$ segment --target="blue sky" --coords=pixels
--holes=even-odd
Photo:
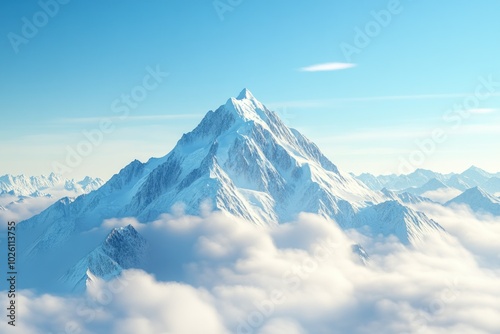
[[[6,2],[0,3],[0,79],[2,126],[0,134],[0,174],[44,174],[54,170],[54,161],[64,164],[69,147],[75,149],[86,138],[83,132],[98,129],[100,120],[113,117],[113,130],[106,134],[77,165],[66,172],[68,177],[80,177],[87,174],[108,178],[133,159],[143,160],[168,153],[183,133],[191,130],[209,109],[215,109],[246,86],[261,101],[279,113],[288,125],[297,128],[317,143],[332,161],[347,171],[382,173],[399,172],[404,160],[412,166],[444,171],[462,171],[473,164],[491,171],[500,171],[500,160],[497,153],[500,140],[500,3],[494,0],[466,1],[395,0],[391,1],[307,1],[220,0],[218,10],[212,0],[138,1],[67,0],[49,15],[40,14],[43,5],[57,0]],[[126,119],[116,119],[112,103],[141,84],[150,71],[157,69],[169,74],[132,109]],[[307,71],[310,66],[334,63],[320,68],[347,68],[335,70]],[[438,129],[447,139],[435,143],[432,133]],[[37,31],[26,34],[26,23],[35,24]],[[356,53],[345,54],[346,44],[357,49]],[[360,31],[368,36],[360,43]],[[483,94],[474,101],[478,90]],[[455,111],[465,109],[461,115]]]

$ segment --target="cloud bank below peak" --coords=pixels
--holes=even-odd
[[[135,223],[136,228],[150,243],[157,257],[153,257],[150,269],[125,271],[120,278],[107,283],[96,278],[85,296],[64,297],[23,291],[19,303],[23,317],[18,329],[23,333],[60,332],[71,326],[83,333],[158,333],[162,332],[183,333],[326,333],[332,332],[362,334],[369,333],[491,333],[500,331],[500,321],[497,316],[500,293],[498,286],[500,273],[496,256],[499,251],[496,241],[500,235],[497,219],[479,220],[475,216],[433,206],[423,208],[448,227],[454,225],[451,236],[444,238],[431,238],[421,246],[405,247],[390,238],[370,240],[352,231],[345,233],[334,223],[312,214],[303,214],[294,222],[281,225],[274,229],[260,229],[217,213],[201,217],[165,215],[150,224]],[[477,224],[477,230],[490,235],[490,240],[480,244],[466,232],[465,226]],[[352,253],[352,245],[362,243],[371,258],[365,266]],[[103,228],[133,223],[134,218],[110,220]],[[172,271],[183,270],[186,276],[169,279]],[[0,303],[6,304],[6,293],[0,293]],[[7,330],[5,323],[0,323],[0,331]]]

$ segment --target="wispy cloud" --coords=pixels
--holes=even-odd
[[[350,63],[346,63],[330,62],[332,63],[327,63],[317,64],[300,68],[300,71],[307,72],[314,72],[329,71],[333,71],[347,69],[352,68],[356,66],[356,64]]]
[[[473,109],[469,110],[470,113],[475,114],[486,114],[493,113],[497,111],[497,109],[489,108],[479,108],[477,109]]]

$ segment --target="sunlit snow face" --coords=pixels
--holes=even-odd
[[[459,212],[426,204],[420,208],[447,227],[451,235],[437,238],[430,236],[422,245],[405,247],[392,238],[368,239],[352,231],[343,232],[333,223],[313,215],[302,215],[296,222],[269,229],[258,228],[219,214],[210,214],[205,217],[168,216],[144,226],[130,219],[107,221],[105,229],[132,223],[141,234],[149,240],[154,254],[148,272],[134,270],[126,271],[121,278],[107,283],[96,279],[84,297],[59,297],[24,291],[19,303],[23,319],[18,329],[23,333],[39,333],[40,327],[58,334],[68,329],[80,328],[80,333],[304,333],[489,333],[500,331],[500,321],[496,316],[500,294],[497,283],[500,276],[498,256],[500,249],[496,242],[500,236],[499,217],[477,217],[469,211]],[[352,244],[361,243],[371,257],[365,267],[352,252]],[[177,283],[166,282],[173,267],[184,271]],[[471,225],[480,234],[477,238],[467,233],[465,227]],[[161,255],[175,250],[170,257]]]

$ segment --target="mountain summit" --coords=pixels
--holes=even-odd
[[[292,220],[301,212],[315,213],[334,220],[343,228],[359,227],[364,224],[385,224],[379,219],[369,219],[372,212],[363,210],[388,199],[384,194],[373,191],[347,173],[343,173],[329,159],[325,157],[317,146],[298,131],[287,127],[274,112],[270,111],[245,88],[237,98],[231,98],[215,111],[209,111],[194,130],[183,135],[169,154],[161,158],[153,158],[145,163],[134,160],[99,189],[74,200],[61,200],[38,215],[19,224],[20,233],[24,235],[20,248],[24,261],[41,266],[49,258],[47,254],[62,253],[67,249],[72,249],[51,272],[58,277],[66,275],[66,281],[81,283],[87,276],[87,264],[94,268],[111,268],[109,259],[104,261],[98,240],[93,240],[80,250],[76,249],[74,240],[100,226],[104,219],[134,217],[144,223],[157,219],[159,215],[170,212],[174,206],[182,205],[187,214],[198,215],[208,206],[227,215],[240,218],[256,225],[269,226]],[[418,238],[417,234],[436,227],[425,220],[417,221],[421,216],[413,215],[414,219],[402,219],[407,216],[401,214],[393,220],[389,227],[371,229],[386,234],[396,234],[402,231],[413,231],[404,235],[399,239],[410,242]],[[91,256],[87,256],[92,249],[98,249]],[[355,218],[363,211],[363,219]],[[72,273],[68,279],[68,267]],[[94,264],[96,258],[103,260]],[[118,272],[110,269],[105,272]]]
[[[246,88],[244,88],[240,93],[237,98],[238,100],[249,99],[253,99],[254,97],[252,93]]]
[[[474,187],[464,192],[460,195],[445,204],[447,206],[464,204],[469,206],[473,211],[478,212],[489,213],[496,216],[500,216],[500,199],[497,198],[487,193],[482,189],[478,187]]]
[[[151,220],[166,211],[177,202],[185,203],[187,213],[198,215],[200,204],[208,198],[212,201],[213,208],[251,221],[259,225],[270,225],[292,219],[301,211],[311,212],[338,219],[342,223],[348,223],[358,209],[381,198],[348,174],[341,173],[338,168],[323,155],[317,146],[295,130],[288,128],[275,113],[265,107],[245,88],[237,98],[232,98],[215,111],[210,111],[193,131],[184,135],[162,164],[145,179],[143,184],[127,205],[123,214],[137,215],[143,220]]]

